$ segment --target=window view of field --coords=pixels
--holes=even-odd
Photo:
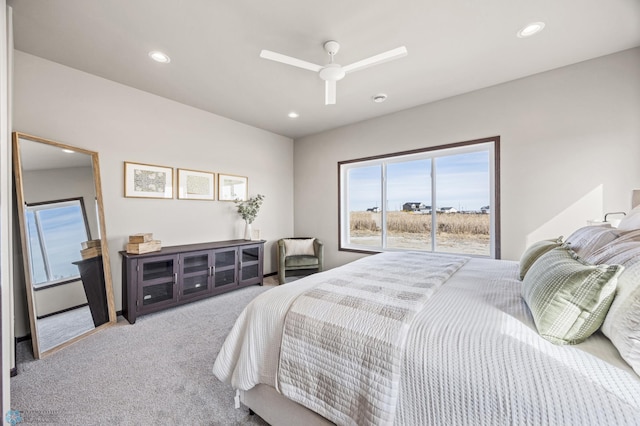
[[[437,226],[436,233],[436,251],[441,252],[461,253],[490,256],[490,214],[475,213],[436,213]],[[387,248],[406,249],[431,250],[432,246],[431,237],[432,215],[418,212],[404,211],[389,211],[387,215],[387,227],[386,231]],[[357,245],[378,247],[382,245],[381,212],[353,211],[350,215],[350,242]]]
[[[397,250],[421,250],[487,256],[491,256],[491,185],[490,154],[488,145],[481,145],[470,152],[467,146],[461,151],[451,150],[404,156],[400,159],[392,158],[347,165],[345,176],[345,217],[349,220],[345,225],[346,246],[354,248],[388,249]],[[435,229],[431,229],[435,220]]]

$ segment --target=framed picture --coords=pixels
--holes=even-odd
[[[164,198],[166,199],[173,198],[173,168],[148,164],[134,163],[124,161],[124,189],[125,197],[150,198]]]
[[[248,195],[248,178],[246,177],[223,174],[218,174],[218,199],[221,201],[233,201],[237,199],[242,200],[246,200]]]
[[[215,200],[215,173],[209,172],[190,170],[177,168],[178,182],[178,199],[212,200]]]

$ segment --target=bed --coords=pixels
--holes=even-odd
[[[252,301],[241,314],[216,359],[213,370],[217,378],[238,390],[238,399],[270,424],[385,424],[410,425],[471,424],[608,424],[625,425],[640,424],[640,326],[629,322],[640,310],[640,226],[630,220],[620,230],[604,226],[581,229],[563,241],[550,240],[542,244],[554,246],[542,254],[533,246],[534,258],[518,262],[416,252],[382,253],[269,290]],[[522,295],[538,274],[547,274],[551,268],[541,265],[550,256],[566,253],[586,266],[612,259],[626,268],[592,266],[614,278],[601,287],[614,286],[606,308],[607,321],[618,321],[622,311],[628,311],[624,326],[636,331],[620,333],[620,327],[609,325],[607,337],[597,323],[595,333],[575,344],[556,344],[544,330],[534,303]],[[364,317],[352,317],[353,311],[365,311]],[[359,299],[362,292],[369,293],[370,300]],[[521,279],[524,263],[530,268]]]

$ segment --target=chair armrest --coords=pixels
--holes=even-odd
[[[280,284],[283,284],[285,281],[285,257],[286,259],[285,243],[283,239],[277,240],[277,249],[278,271],[278,279]]]
[[[286,255],[286,250],[285,243],[283,239],[277,241],[277,255],[279,264],[283,267],[284,267]]]
[[[314,251],[318,260],[318,272],[321,272],[323,269],[323,259],[324,255],[323,253],[324,249],[324,245],[323,244],[319,239],[315,238],[314,241]]]

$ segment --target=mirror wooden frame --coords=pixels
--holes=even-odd
[[[117,319],[115,309],[111,270],[104,213],[98,153],[20,132],[13,132],[13,162],[18,215],[23,258],[24,274],[29,315],[29,322],[31,334],[34,358],[39,359],[74,343],[81,339],[116,323]],[[31,275],[30,260],[28,252],[24,187],[21,153],[20,148],[20,140],[37,142],[89,155],[92,163],[98,218],[104,275],[104,280],[108,313],[108,321],[96,327],[47,350],[41,352],[36,322],[37,318],[34,301],[35,295]]]

